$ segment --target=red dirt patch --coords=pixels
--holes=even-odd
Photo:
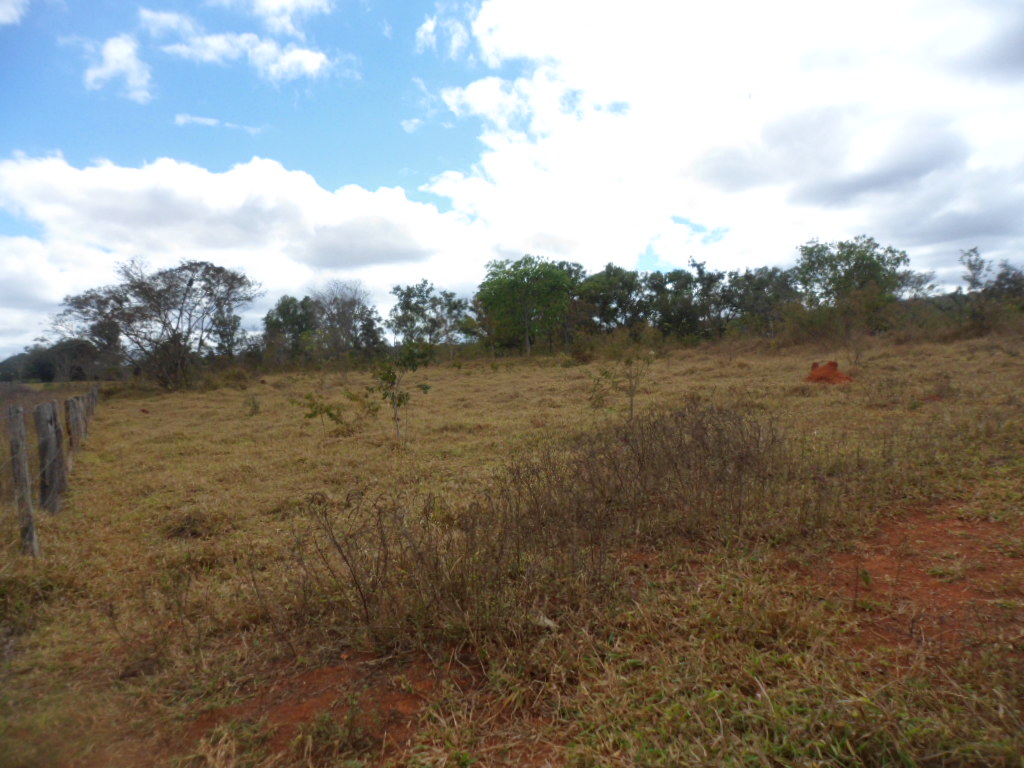
[[[343,655],[341,664],[303,671],[276,679],[243,703],[202,713],[188,730],[187,737],[190,743],[210,734],[217,726],[231,722],[259,723],[267,738],[267,749],[273,756],[292,750],[295,739],[325,712],[343,730],[368,745],[374,745],[375,752],[381,755],[401,748],[413,733],[419,715],[442,679],[448,676],[424,656],[409,660],[377,659],[368,654],[352,653]]]
[[[852,377],[840,372],[836,361],[830,361],[820,366],[817,362],[812,363],[811,371],[805,379],[805,381],[817,383],[843,383],[853,381]]]
[[[861,631],[853,645],[866,649],[882,646],[915,648],[940,656],[994,642],[1024,654],[1024,521],[994,522],[959,518],[956,506],[948,505],[936,510],[911,512],[903,519],[885,522],[874,536],[856,545],[854,552],[835,555],[829,560],[826,583],[833,592],[854,604],[861,618]]]

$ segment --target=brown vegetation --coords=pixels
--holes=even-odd
[[[403,417],[403,444],[361,393],[373,383],[368,375],[271,375],[200,393],[117,392],[98,411],[62,517],[42,520],[40,561],[19,557],[13,525],[7,525],[0,570],[3,663],[0,674],[0,764],[14,766],[578,765],[1017,765],[1024,748],[1024,602],[1021,591],[1024,424],[1020,416],[1021,340],[993,337],[945,345],[893,346],[875,341],[861,352],[856,380],[838,388],[801,383],[808,357],[832,350],[717,349],[661,350],[636,388],[593,394],[596,368],[565,358],[457,363],[410,372],[408,385],[431,384],[430,397],[413,397]],[[339,415],[340,422],[303,418],[309,394]]]

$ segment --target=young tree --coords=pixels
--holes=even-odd
[[[403,439],[402,424],[403,409],[407,407],[411,399],[411,392],[403,386],[406,375],[429,363],[433,357],[433,350],[431,346],[423,342],[412,341],[399,347],[394,354],[378,362],[374,371],[375,385],[368,388],[368,394],[379,393],[390,408],[397,442],[401,443]],[[417,387],[424,395],[430,390],[430,385],[420,383]]]
[[[185,261],[176,267],[148,273],[140,262],[132,261],[118,267],[121,283],[64,298],[65,309],[57,319],[57,327],[65,336],[99,341],[100,352],[117,349],[123,361],[139,367],[167,388],[178,388],[191,383],[196,361],[216,342],[222,339],[223,321],[259,295],[258,286],[243,274],[207,262]]]

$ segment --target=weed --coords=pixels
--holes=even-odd
[[[266,722],[244,719],[230,721],[217,727],[207,736],[201,740],[197,750],[180,762],[181,768],[260,768],[268,757],[269,735]]]
[[[190,510],[174,514],[171,519],[163,525],[163,534],[170,539],[206,539],[214,537],[225,531],[229,524],[222,516],[202,510]]]
[[[324,438],[328,437],[327,426],[328,420],[336,426],[337,430],[343,434],[351,434],[353,427],[346,419],[343,412],[338,406],[328,403],[317,393],[307,393],[298,399],[290,401],[295,405],[305,408],[304,418],[313,419],[319,418],[322,427]]]
[[[322,711],[310,722],[301,727],[291,746],[293,752],[297,753],[307,765],[337,764],[338,760],[344,758],[357,758],[378,751],[381,741],[367,729],[364,721],[369,715],[362,710],[360,692],[352,694],[344,704],[341,721],[329,711]]]
[[[256,395],[249,395],[245,400],[245,408],[247,416],[253,417],[259,414],[260,410],[260,402]]]
[[[0,573],[0,659],[4,659],[12,651],[15,638],[31,630],[37,624],[39,608],[61,592],[59,584],[44,574],[17,576],[7,576]]]
[[[961,581],[965,578],[968,568],[968,564],[965,558],[955,553],[947,553],[940,556],[942,562],[930,568],[927,573],[944,582],[954,582]]]

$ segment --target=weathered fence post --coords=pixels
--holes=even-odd
[[[41,404],[35,408],[34,413],[39,445],[40,467],[40,490],[41,506],[53,515],[60,511],[61,495],[67,488],[67,469],[64,455],[63,432],[61,426],[56,401]]]
[[[65,419],[67,426],[69,442],[69,451],[67,457],[67,472],[71,472],[75,456],[85,439],[87,430],[86,421],[86,410],[83,397],[74,397],[65,401]]]
[[[23,553],[38,557],[39,547],[34,518],[29,460],[23,408],[19,405],[11,405],[8,410],[10,429],[10,442],[11,456],[17,512],[20,529]]]
[[[85,397],[86,411],[86,421],[91,420],[97,406],[99,397],[99,386],[93,386],[89,391]]]

